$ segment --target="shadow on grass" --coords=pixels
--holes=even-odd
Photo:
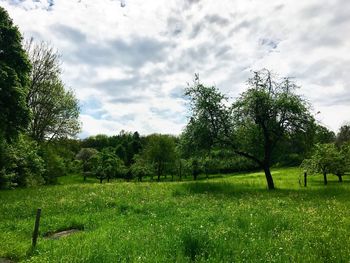
[[[348,200],[350,196],[350,186],[349,182],[338,183],[336,182],[329,182],[329,185],[323,186],[321,183],[320,186],[302,187],[294,189],[281,189],[269,190],[257,184],[237,184],[226,182],[196,182],[179,185],[173,192],[173,196],[184,196],[190,194],[199,194],[208,195],[220,198],[232,198],[251,197],[253,196],[266,198],[273,197],[287,197],[287,196],[295,198],[323,199],[327,199],[335,197],[339,199],[344,199]],[[349,187],[344,187],[346,185]]]

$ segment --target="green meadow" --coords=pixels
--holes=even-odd
[[[329,175],[329,185],[324,186],[322,176],[309,176],[308,187],[299,186],[300,169],[294,168],[274,169],[273,174],[277,190],[267,191],[264,173],[236,174],[204,178],[197,181],[169,182],[122,182],[116,181],[100,184],[96,180],[90,179],[83,184],[81,177],[75,176],[60,177],[60,185],[32,188],[0,191],[0,258],[6,258],[18,262],[191,262],[350,262],[350,179],[345,175],[343,183],[338,183],[337,177]],[[42,208],[42,213],[38,243],[35,249],[31,249],[31,237],[37,208]],[[49,233],[65,230],[73,228],[81,231],[74,234],[56,239],[48,238]]]

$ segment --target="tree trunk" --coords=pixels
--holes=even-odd
[[[98,178],[100,179],[100,183],[102,184],[103,178],[102,177]]]
[[[160,181],[161,171],[161,164],[162,163],[158,162],[157,171],[157,173],[158,179],[156,180]]]
[[[339,180],[339,182],[343,182],[342,177],[342,175],[337,175]]]
[[[308,186],[307,185],[307,172],[304,172],[304,187]]]
[[[323,174],[324,178],[324,185],[327,185],[328,181],[327,180],[327,173],[324,172]]]
[[[107,177],[107,181],[109,184],[110,180],[110,177]]]
[[[264,170],[267,182],[268,188],[270,190],[274,190],[275,188],[272,176],[271,174],[269,165],[265,165]]]

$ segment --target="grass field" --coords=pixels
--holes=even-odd
[[[343,183],[338,183],[336,176],[329,176],[329,186],[323,186],[322,176],[310,176],[307,189],[298,185],[299,170],[294,168],[273,170],[273,175],[278,189],[274,191],[267,191],[264,175],[260,173],[233,175],[194,182],[139,183],[116,182],[100,184],[91,182],[82,183],[80,177],[72,177],[60,178],[61,185],[27,189],[0,191],[0,257],[23,262],[218,262],[350,262],[350,179],[346,176]],[[30,250],[35,213],[37,207],[42,208],[39,243],[34,251]],[[58,239],[45,238],[46,233],[70,228],[77,228],[83,231]]]

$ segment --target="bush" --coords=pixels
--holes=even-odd
[[[52,146],[48,144],[49,145],[43,145],[40,152],[41,156],[44,161],[45,166],[45,170],[43,174],[43,179],[44,177],[45,184],[53,184],[57,183],[57,179],[59,176],[63,176],[67,174],[67,167],[65,163],[63,158],[59,156],[55,150]]]
[[[38,152],[39,148],[37,144],[31,139],[24,135],[20,135],[17,141],[10,144],[3,143],[1,148],[3,149],[2,156],[3,168],[0,174],[0,187],[19,186],[30,186],[39,185],[44,183],[43,177],[42,177],[45,170],[44,163],[43,159],[39,156]]]

